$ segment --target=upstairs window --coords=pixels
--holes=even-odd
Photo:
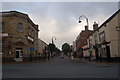
[[[31,30],[31,36],[34,37],[34,32],[35,31]]]
[[[22,32],[23,30],[23,24],[22,23],[18,23],[18,32]]]
[[[89,39],[89,46],[93,45],[92,44],[92,39]]]
[[[2,39],[0,39],[0,53],[2,53]]]
[[[99,36],[99,41],[101,42],[105,40],[105,32],[104,31],[100,33]]]
[[[31,29],[29,27],[28,32],[28,34],[31,35]]]
[[[4,30],[4,22],[0,22],[0,32],[3,32]]]
[[[5,22],[2,22],[2,32],[6,31],[5,30]]]
[[[94,36],[95,42],[96,45],[98,42],[97,35]]]

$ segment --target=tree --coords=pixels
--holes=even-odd
[[[54,44],[49,43],[49,46],[51,53],[55,51],[55,47],[56,48]]]
[[[60,53],[61,52],[60,49],[59,50],[56,46],[55,51],[56,52]]]
[[[65,54],[66,53],[70,52],[71,48],[69,44],[68,43],[64,43],[62,46],[62,50]]]

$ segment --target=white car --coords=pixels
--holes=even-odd
[[[64,58],[64,54],[62,54],[61,53],[60,58]]]

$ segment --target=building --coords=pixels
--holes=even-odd
[[[82,31],[78,36],[76,40],[76,54],[77,56],[82,57],[83,55],[83,45],[84,47],[87,43],[87,38],[92,32],[92,30],[89,30],[87,25],[86,27],[85,25],[85,30],[82,30]]]
[[[76,52],[76,41],[73,41],[73,44],[71,46],[72,51],[72,55],[73,57],[77,57]]]
[[[9,11],[7,12],[1,12],[0,15],[0,25],[2,25],[2,33],[0,33],[2,36],[2,49],[3,47],[2,51],[3,61],[8,59],[6,58],[8,58],[12,60],[18,61],[22,61],[24,59],[29,57],[30,55],[34,57],[37,55],[38,43],[38,25],[34,24],[32,20],[30,19],[28,15],[20,12],[14,11]]]
[[[37,51],[39,54],[39,56],[47,56],[49,51],[49,47],[48,46],[45,42],[40,39],[38,39],[38,51]]]
[[[95,58],[96,59],[101,58],[109,61],[110,60],[118,60],[116,61],[120,60],[120,44],[119,46],[120,42],[120,36],[119,38],[120,34],[120,9],[117,11],[110,17],[101,25],[96,29],[94,31],[87,39],[88,44],[86,45],[88,45],[91,56],[91,57],[94,56]],[[94,49],[94,53],[92,53],[93,51]]]
[[[76,52],[76,41],[73,41],[72,50],[73,53]]]

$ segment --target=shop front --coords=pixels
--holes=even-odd
[[[15,45],[13,47],[14,55],[14,60],[17,61],[23,61],[23,59],[26,55],[27,51],[26,48],[27,50],[26,46],[27,45],[22,42],[17,42],[13,44]]]
[[[106,61],[110,61],[111,57],[110,52],[110,44],[109,46],[110,42],[103,41],[103,42],[99,44],[101,45],[98,49],[98,53],[100,57],[101,59],[102,57],[102,60]]]

